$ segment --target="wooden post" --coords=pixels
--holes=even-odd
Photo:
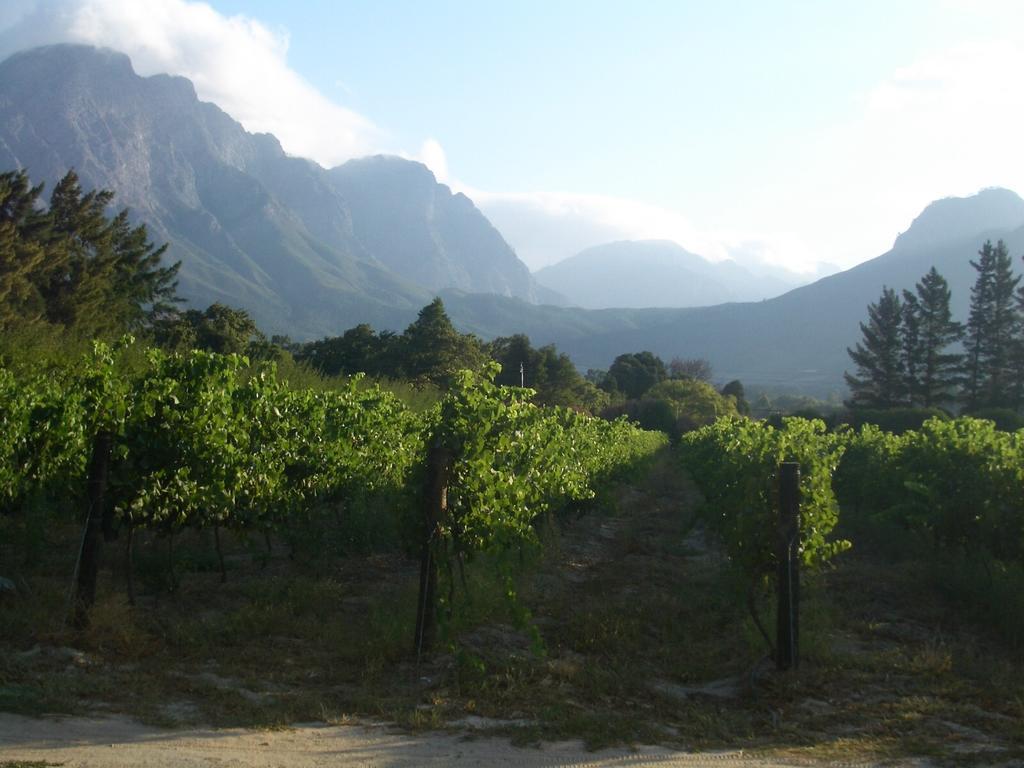
[[[74,608],[74,626],[80,629],[88,626],[88,613],[95,601],[96,588],[104,525],[106,488],[113,437],[109,432],[99,432],[94,440],[87,483],[87,515],[78,571]]]
[[[777,624],[777,669],[783,671],[799,667],[799,542],[800,520],[799,514],[800,496],[800,468],[797,462],[784,462],[779,467],[779,508],[777,561],[778,565],[777,591],[778,597]]]
[[[414,650],[418,658],[423,651],[431,648],[436,638],[437,600],[437,564],[436,553],[438,524],[445,519],[447,512],[447,496],[449,477],[452,460],[451,452],[436,442],[428,450],[427,473],[423,503],[424,525],[424,539],[422,544],[419,593],[414,644]]]

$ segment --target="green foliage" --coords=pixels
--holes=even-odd
[[[963,330],[961,324],[953,321],[950,306],[951,293],[945,279],[933,268],[915,285],[915,294],[904,290],[904,355],[908,401],[913,406],[932,407],[953,401],[962,355],[944,351],[962,338]]]
[[[479,341],[474,336],[459,334],[446,314],[441,298],[436,298],[433,302],[422,309],[417,318],[405,331],[401,339],[402,367],[405,377],[417,382],[428,383],[438,386],[445,386],[463,369],[475,370],[484,362],[484,355]]]
[[[663,361],[648,350],[637,353],[627,353],[618,356],[614,361],[601,385],[606,391],[623,393],[627,399],[639,399],[654,385],[666,379],[668,375]]]
[[[975,410],[969,413],[964,413],[963,415],[994,422],[997,429],[1008,432],[1014,432],[1024,428],[1024,416],[1010,408],[984,408]]]
[[[1021,278],[1012,274],[1012,262],[1005,244],[1001,239],[994,247],[988,240],[979,252],[979,260],[970,262],[977,272],[976,282],[971,291],[970,312],[966,328],[963,386],[962,396],[967,409],[1013,405],[1013,364],[1012,355],[1020,319],[1015,314],[1014,293]]]
[[[900,437],[867,421],[856,431],[842,432],[845,448],[832,484],[843,509],[859,517],[861,513],[886,509],[903,495],[903,478],[899,468],[899,459],[903,443]]]
[[[837,477],[837,488],[844,503],[890,518],[908,528],[926,533],[938,547],[985,561],[991,558],[1024,564],[1024,430],[1012,433],[1000,431],[992,421],[963,417],[955,420],[929,419],[918,430],[895,436],[868,425],[847,437],[847,449]]]
[[[174,351],[184,351],[196,349],[223,354],[245,354],[250,351],[253,345],[265,341],[252,318],[246,311],[215,303],[204,310],[190,310],[180,313],[168,313],[154,324],[154,339],[159,346]]]
[[[608,403],[608,395],[583,378],[566,354],[558,352],[552,344],[537,349],[533,348],[528,337],[518,334],[513,336],[498,338],[488,344],[486,350],[492,359],[501,364],[501,369],[495,379],[496,383],[507,386],[526,386],[536,391],[535,402],[542,405],[554,405],[582,408],[590,412],[595,412]]]
[[[773,571],[777,563],[776,549],[778,517],[777,478],[779,464],[786,461],[799,461],[801,468],[801,511],[799,551],[805,565],[819,565],[849,546],[849,542],[832,540],[830,536],[838,520],[838,505],[832,490],[832,476],[844,449],[843,440],[836,435],[827,433],[823,422],[792,418],[783,419],[783,428],[777,429],[766,423],[737,418],[723,419],[683,436],[679,446],[682,463],[694,476],[704,495],[703,517],[709,529],[720,538],[734,566],[745,579],[755,582]]]
[[[89,456],[98,434],[114,435],[105,514],[121,525],[172,533],[184,528],[274,531],[294,544],[310,545],[315,556],[344,543],[339,537],[323,538],[325,531],[361,525],[366,542],[378,531],[389,532],[391,546],[422,543],[424,535],[418,501],[424,482],[426,446],[439,441],[453,456],[448,494],[449,511],[435,540],[438,559],[450,578],[452,563],[480,552],[499,552],[532,539],[537,517],[572,501],[590,498],[613,476],[665,445],[664,436],[639,430],[625,421],[608,422],[559,407],[540,407],[530,402],[533,391],[494,385],[495,363],[484,377],[466,370],[455,374],[446,397],[424,413],[415,413],[392,393],[356,377],[336,388],[294,388],[278,377],[273,362],[253,364],[241,355],[192,350],[179,354],[151,348],[140,360],[131,338],[115,345],[96,343],[91,352],[64,368],[26,374],[0,367],[0,510],[18,514],[39,496],[64,502],[49,515],[79,511]]]
[[[732,397],[735,401],[737,412],[741,415],[746,416],[750,414],[750,406],[746,398],[745,388],[740,380],[732,380],[725,385],[719,393],[725,397]]]
[[[860,323],[863,340],[847,351],[856,368],[856,375],[843,373],[851,393],[850,407],[890,408],[903,404],[905,396],[905,361],[902,354],[903,348],[902,334],[904,311],[899,297],[893,289],[885,288],[878,302],[868,306],[868,324]]]
[[[572,501],[590,498],[615,473],[652,453],[665,444],[664,436],[639,430],[624,420],[609,422],[562,408],[541,408],[529,402],[532,391],[493,384],[494,366],[483,376],[461,371],[440,406],[434,438],[454,456],[448,499],[449,517],[442,532],[451,543],[453,556],[506,547],[512,542],[533,538],[533,521],[547,511]]]
[[[45,322],[88,335],[116,334],[142,326],[174,304],[177,266],[160,266],[167,246],[156,247],[149,241],[145,226],[131,227],[126,209],[108,218],[105,212],[114,194],[102,189],[84,193],[73,170],[56,185],[47,210],[38,205],[43,186],[31,186],[25,171],[0,173],[0,330]]]
[[[1024,433],[1007,433],[997,430],[992,422],[968,418],[948,422],[933,420],[925,423],[920,431],[906,434],[900,462],[907,491],[906,520],[909,525],[929,531],[940,546],[972,552],[987,551],[998,558],[1020,559],[1024,545]]]
[[[927,420],[932,419],[948,420],[949,416],[943,411],[938,408],[904,408],[879,409],[859,408],[851,410],[846,417],[849,423],[856,428],[866,424],[872,424],[886,431],[901,434],[910,430],[919,429]]]

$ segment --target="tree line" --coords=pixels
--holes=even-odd
[[[156,246],[150,241],[144,226],[131,226],[126,208],[109,219],[106,212],[114,193],[103,190],[84,192],[74,171],[68,172],[55,186],[46,206],[41,201],[43,184],[32,186],[26,171],[0,172],[0,332],[20,326],[44,324],[78,331],[84,336],[97,336],[137,329],[173,308],[176,301],[176,276],[180,263],[165,266],[160,263],[168,246]]]
[[[1020,410],[1024,403],[1024,288],[1003,240],[994,244],[987,240],[971,264],[976,273],[966,324],[951,318],[949,285],[934,267],[916,283],[914,291],[884,288],[878,301],[869,305],[867,322],[859,324],[863,339],[847,351],[857,370],[844,375],[852,396],[846,404],[852,408],[942,408],[976,412],[989,409]]]
[[[522,333],[486,341],[455,329],[440,298],[423,307],[414,321],[401,333],[360,324],[332,337],[300,343],[283,336],[266,337],[246,310],[216,303],[204,309],[184,307],[175,282],[181,262],[164,265],[168,246],[151,243],[145,225],[132,226],[127,208],[108,216],[114,193],[106,190],[84,191],[74,170],[67,173],[44,203],[42,183],[34,186],[25,170],[0,173],[0,331],[5,336],[0,352],[8,358],[13,354],[34,363],[49,343],[57,356],[77,355],[82,342],[93,339],[114,340],[128,331],[162,350],[184,353],[195,350],[224,354],[244,354],[252,360],[277,360],[282,371],[308,369],[328,380],[363,373],[372,378],[406,382],[425,390],[445,391],[461,370],[480,371],[492,359],[502,365],[495,384],[531,388],[537,405],[559,405],[610,417],[621,415],[674,435],[724,414],[747,411],[742,385],[732,381],[720,392],[711,385],[711,367],[705,360],[676,358],[667,364],[649,351],[620,354],[608,369],[582,374],[568,356],[551,345],[537,347]]]

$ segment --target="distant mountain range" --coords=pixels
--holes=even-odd
[[[493,293],[532,302],[558,298],[537,286],[525,265],[469,199],[438,183],[426,166],[394,157],[370,157],[327,170],[307,160],[287,156],[273,135],[250,134],[215,105],[199,101],[189,80],[171,76],[138,77],[124,54],[84,46],[58,45],[16,54],[0,64],[0,169],[26,168],[34,181],[54,182],[74,167],[86,188],[103,187],[116,191],[115,205],[130,207],[135,218],[146,223],[156,241],[170,241],[172,258],[181,258],[180,288],[183,295],[200,307],[217,300],[249,309],[263,329],[305,337],[336,333],[361,321],[387,326],[405,323],[442,288]]]
[[[589,309],[661,307],[693,307],[740,301],[755,301],[778,295],[800,284],[796,276],[784,279],[776,274],[757,274],[731,260],[714,262],[687,251],[674,242],[661,240],[615,242],[589,248],[569,258],[534,272],[538,283],[563,295],[573,305]]]
[[[540,274],[541,285],[469,199],[440,185],[425,166],[395,157],[363,158],[330,170],[284,153],[274,136],[250,134],[216,106],[198,101],[190,81],[169,76],[137,77],[125,55],[81,46],[56,46],[19,53],[0,64],[0,169],[26,168],[34,180],[52,183],[73,166],[86,186],[112,189],[158,242],[171,242],[170,257],[182,260],[181,292],[197,307],[218,301],[249,310],[263,330],[302,339],[337,334],[360,322],[401,330],[434,295],[441,295],[456,326],[487,338],[524,332],[537,344],[555,343],[581,367],[607,367],[619,353],[648,349],[663,357],[706,357],[721,380],[739,378],[749,385],[796,389],[820,395],[843,388],[841,372],[850,365],[844,349],[859,340],[858,323],[884,287],[909,288],[933,265],[951,282],[956,314],[964,320],[974,277],[969,263],[986,238],[1005,240],[1016,259],[1024,250],[1024,200],[1000,188],[934,202],[897,238],[892,251],[856,267],[763,301],[741,302],[758,296],[742,266],[707,263],[671,243],[614,243],[584,252]],[[632,308],[629,303],[707,303],[731,302],[692,308]],[[621,308],[592,310],[550,305],[561,300],[555,291],[568,294],[577,304]],[[758,275],[763,295],[783,288]]]
[[[851,366],[845,350],[860,340],[859,322],[866,320],[868,303],[877,301],[884,286],[909,290],[934,265],[950,283],[954,315],[965,321],[975,274],[970,262],[986,239],[1003,239],[1014,257],[1017,271],[1022,272],[1020,257],[1024,250],[1024,199],[1006,189],[988,189],[968,198],[947,198],[928,205],[886,254],[766,301],[686,309],[643,309],[588,311],[540,306],[527,313],[514,302],[491,301],[484,305],[478,297],[452,297],[451,305],[462,321],[482,334],[499,333],[517,318],[519,327],[539,343],[554,343],[569,353],[580,367],[605,367],[621,351],[648,349],[668,360],[673,356],[707,358],[721,381],[737,378],[759,387],[797,390],[821,396],[845,389],[841,373]]]

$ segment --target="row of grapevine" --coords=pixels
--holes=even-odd
[[[215,527],[273,529],[316,504],[387,487],[400,487],[417,453],[421,426],[396,398],[378,389],[319,392],[290,390],[277,379],[272,365],[252,369],[244,357],[198,352],[175,356],[152,349],[136,371],[119,359],[119,351],[97,343],[94,353],[72,367],[17,381],[11,373],[0,370],[0,467],[0,498],[10,509],[39,493],[72,501],[80,493],[93,440],[102,432],[112,436],[113,451],[108,482],[108,502],[114,517],[127,526],[169,529]]]
[[[747,607],[754,622],[773,654],[777,652],[759,614],[758,603],[779,563],[779,555],[791,545],[782,546],[783,533],[780,526],[779,471],[782,462],[800,463],[800,517],[795,550],[803,564],[811,566],[819,565],[850,546],[849,542],[830,538],[838,520],[838,506],[832,487],[832,476],[845,448],[842,438],[826,431],[823,421],[785,418],[780,429],[766,422],[737,418],[723,419],[682,437],[679,447],[682,461],[699,485],[705,499],[701,514],[707,529],[717,537],[747,590]]]
[[[883,516],[904,527],[925,532],[940,547],[972,555],[977,554],[1024,563],[1024,430],[1013,433],[998,430],[991,421],[963,417],[952,421],[928,420],[920,429],[897,436],[867,426],[845,437],[849,447],[837,473],[837,488],[842,502],[855,514]]]
[[[537,515],[570,501],[589,498],[611,475],[664,445],[661,433],[646,433],[624,422],[606,422],[563,409],[537,407],[529,402],[530,391],[495,386],[493,370],[483,376],[464,371],[435,409],[416,415],[389,392],[352,383],[342,390],[322,392],[290,388],[278,379],[272,365],[251,366],[245,357],[198,352],[175,356],[149,349],[142,360],[127,341],[115,349],[98,343],[93,353],[74,366],[26,378],[0,369],[0,508],[10,511],[40,496],[62,506],[69,520],[79,511],[91,452],[102,434],[111,446],[104,512],[112,524],[169,531],[181,529],[289,530],[325,508],[375,508],[385,499],[404,516],[406,542],[427,536],[416,502],[423,490],[427,445],[443,445],[453,459],[449,484],[450,512],[431,535],[443,539],[445,553],[459,557],[529,538]]]
[[[799,536],[799,551],[805,565],[818,565],[849,546],[849,542],[829,538],[838,521],[838,505],[832,487],[832,477],[845,448],[844,439],[826,431],[823,421],[786,417],[780,430],[763,421],[734,418],[723,419],[684,436],[679,447],[682,461],[697,482],[704,496],[703,519],[707,528],[720,539],[732,563],[751,580],[763,579],[775,570],[778,518],[778,468],[784,460],[800,463],[801,518]]]

